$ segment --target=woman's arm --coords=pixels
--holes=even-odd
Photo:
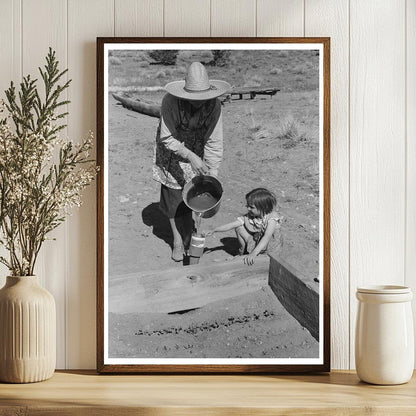
[[[210,125],[207,131],[207,136],[206,143],[204,149],[204,160],[209,170],[209,174],[213,176],[217,176],[219,168],[223,158],[223,128],[221,104],[217,98],[214,109],[210,117]]]

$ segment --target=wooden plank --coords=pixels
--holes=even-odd
[[[233,88],[231,92],[225,94],[223,101],[229,102],[232,100],[237,99],[241,100],[245,98],[245,99],[252,99],[256,98],[256,95],[267,95],[271,98],[281,89],[272,88],[268,88],[246,87],[241,88]],[[244,95],[248,95],[246,98]]]
[[[4,0],[1,7],[0,20],[0,100],[5,99],[4,91],[9,87],[11,81],[18,85],[21,80],[21,0]],[[9,273],[8,269],[4,265],[0,264],[0,288],[5,284],[6,277]],[[8,252],[4,249],[0,247],[0,254],[8,259]]]
[[[335,369],[349,369],[349,335],[350,331],[349,308],[349,174],[349,37],[348,33],[349,23],[349,0],[311,0],[305,3],[305,36],[331,36],[331,42],[331,367]]]
[[[68,251],[69,257],[68,266],[67,298],[69,314],[67,321],[67,364],[69,368],[95,368],[96,352],[95,332],[96,324],[96,306],[95,302],[96,294],[96,190],[95,183],[84,192],[82,207],[74,212],[69,221],[69,230]],[[113,0],[68,0],[68,62],[70,69],[69,77],[73,79],[69,92],[69,98],[72,102],[69,106],[69,120],[68,133],[70,138],[76,142],[87,135],[90,130],[95,132],[96,114],[96,36],[114,36],[114,17]]]
[[[235,87],[231,90],[233,94],[237,94],[252,93],[270,95],[275,95],[275,93],[281,90],[273,87],[268,88],[266,87]]]
[[[49,47],[56,51],[56,57],[60,62],[60,70],[67,68],[67,52],[66,0],[42,0],[38,1],[22,0],[22,20],[23,56],[22,65],[23,75],[31,74],[32,78],[38,78],[39,91],[43,94],[43,89],[38,67],[44,67]],[[66,362],[66,334],[65,330],[66,316],[67,242],[68,236],[67,225],[61,226],[48,235],[48,239],[42,246],[35,271],[42,285],[51,292],[55,299],[57,314],[57,368],[65,368]],[[65,128],[61,133],[64,138],[67,133]],[[68,94],[64,93],[61,99],[66,99]]]
[[[196,4],[194,0],[169,0],[164,2],[164,36],[168,37],[172,36],[195,37],[206,37],[210,36],[210,0],[200,0]]]
[[[115,36],[142,36],[153,37],[163,36],[163,0],[115,0]]]
[[[276,37],[283,36],[304,36],[304,0],[292,0],[289,2],[285,0],[257,0],[257,36],[272,36]]]
[[[303,327],[307,328],[314,338],[319,342],[319,336],[320,330],[319,325],[320,321],[319,312],[319,283],[315,282],[312,279],[308,279],[281,258],[277,258],[271,257],[268,283],[277,298],[284,307]]]
[[[375,3],[351,0],[350,29],[351,38],[350,51],[351,66],[350,79],[351,84],[350,97],[351,124],[350,137],[350,312],[350,366],[354,369],[354,354],[355,326],[357,303],[355,296],[356,287],[380,283],[404,284],[405,242],[404,236],[405,224],[405,39],[404,33],[405,21],[404,1],[390,0]]]
[[[112,95],[114,99],[120,103],[124,108],[146,115],[153,117],[160,118],[160,105],[156,104],[149,103],[140,99],[133,99],[129,97],[123,96],[113,93]],[[259,89],[247,88],[245,89],[240,89],[234,90],[230,93],[226,94],[223,100],[229,102],[235,98],[231,98],[236,95],[239,96],[239,99],[243,99],[243,94],[248,94],[250,99],[254,99],[258,95],[268,95],[271,97],[277,93],[278,89]]]
[[[112,95],[124,108],[143,114],[153,117],[160,118],[160,105],[151,104],[146,102],[139,99],[133,99],[115,94],[113,93]]]
[[[216,37],[252,37],[256,36],[256,0],[211,0],[211,36]]]
[[[407,94],[406,99],[406,119],[407,155],[406,196],[406,275],[405,284],[413,289],[416,293],[416,187],[416,120],[415,116],[416,112],[416,80],[415,76],[416,70],[416,1],[406,1],[407,8],[406,12],[407,20],[407,47],[406,52],[407,56],[406,83],[406,88]],[[416,295],[413,301],[413,310],[415,322],[416,322]]]
[[[135,273],[118,276],[109,276],[109,312],[121,314],[130,313],[169,313],[198,308],[216,301],[254,292],[268,285],[269,257],[263,256],[257,259],[254,265],[246,266],[241,259],[205,266],[201,265],[189,266],[162,271]]]

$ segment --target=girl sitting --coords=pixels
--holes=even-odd
[[[248,254],[244,259],[244,264],[251,265],[255,262],[255,257],[262,253],[272,254],[276,254],[280,252],[283,244],[280,226],[281,226],[281,217],[278,215],[276,198],[273,193],[264,188],[257,188],[246,194],[246,205],[248,212],[243,216],[239,217],[233,222],[217,227],[213,230],[205,233],[206,236],[212,235],[217,232],[225,232],[234,229],[240,246],[239,251],[240,255]]]

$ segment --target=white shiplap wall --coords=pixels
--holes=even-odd
[[[95,130],[95,39],[101,36],[331,36],[331,223],[332,227],[331,290],[332,368],[354,368],[354,331],[356,311],[355,290],[358,285],[391,282],[409,285],[416,289],[416,72],[416,0],[77,0],[0,0],[0,92],[7,88],[10,80],[20,81],[22,74],[35,73],[50,45],[56,50],[62,67],[68,67],[72,81],[68,94],[70,101],[67,135],[77,141],[90,130]],[[95,185],[86,191],[83,205],[55,235],[57,241],[48,243],[42,253],[37,270],[43,284],[56,296],[58,316],[58,368],[95,368],[95,266],[96,256],[95,233]],[[1,284],[7,271],[1,269]]]

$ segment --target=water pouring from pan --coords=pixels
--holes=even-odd
[[[218,212],[223,194],[223,189],[221,183],[215,177],[206,175],[201,175],[195,177],[184,186],[182,195],[184,202],[195,214],[195,221],[196,233],[192,236],[190,248],[189,252],[190,256],[190,264],[197,264],[203,253],[205,242],[205,237],[200,235],[199,231],[202,218],[211,218]]]

